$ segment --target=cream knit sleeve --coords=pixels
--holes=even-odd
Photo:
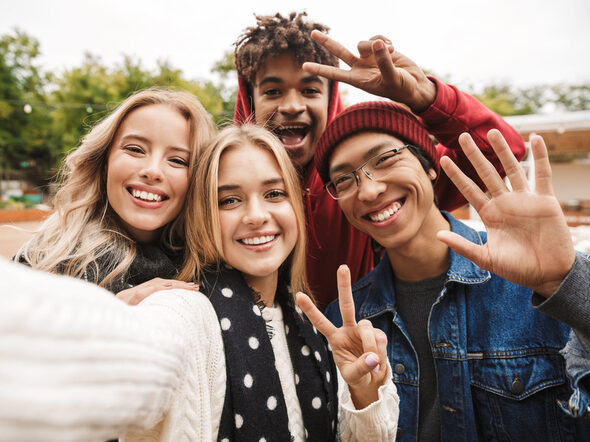
[[[21,265],[0,260],[0,441],[58,440],[63,441],[103,441],[127,432],[135,433],[136,438],[173,440],[192,439],[192,435],[207,431],[210,438],[218,417],[211,416],[210,403],[211,391],[225,384],[224,376],[212,375],[214,371],[225,373],[221,338],[215,314],[208,300],[202,294],[180,290],[156,293],[138,307],[128,306],[100,288],[79,280],[38,272]]]
[[[395,441],[397,433],[397,427],[399,415],[399,399],[395,385],[391,379],[391,368],[388,362],[388,373],[387,377],[390,381],[381,386],[378,391],[378,400],[361,410],[357,410],[353,403],[348,386],[338,371],[339,409],[339,435],[341,440],[345,442],[362,441],[368,441],[375,442],[380,441],[385,442]]]

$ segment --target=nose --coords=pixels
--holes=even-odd
[[[246,211],[243,217],[243,223],[252,226],[260,226],[266,223],[270,218],[269,212],[265,209],[264,204],[256,199],[248,201],[246,208]]]
[[[378,196],[386,190],[386,184],[382,182],[375,180],[371,179],[368,174],[364,173],[364,169],[363,171],[356,171],[357,177],[358,191],[357,198],[362,201],[371,201],[375,200]]]
[[[278,111],[282,113],[289,114],[298,114],[304,112],[306,108],[301,96],[298,91],[294,90],[289,90],[283,98],[279,106]]]
[[[163,179],[163,173],[162,168],[161,159],[154,156],[152,157],[146,158],[144,163],[141,168],[139,172],[140,177],[148,180],[154,182],[161,182]]]

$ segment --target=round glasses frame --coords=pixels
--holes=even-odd
[[[376,174],[374,169],[372,170],[367,170],[366,166],[374,163],[381,158],[387,158],[387,156],[392,154],[395,156],[401,151],[411,145],[407,144],[402,146],[394,148],[378,154],[368,159],[367,161],[357,168],[349,172],[339,175],[324,185],[325,189],[334,200],[338,200],[346,198],[352,195],[359,186],[360,184],[360,178],[357,172],[362,171],[365,176],[371,180],[377,181],[387,176],[392,172],[390,170],[384,174],[380,173]],[[346,191],[344,196],[340,196],[335,183],[344,179],[353,179],[353,177],[357,187],[350,187],[351,191],[350,192]],[[377,177],[374,175],[380,175]]]

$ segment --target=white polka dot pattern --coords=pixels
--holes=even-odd
[[[272,396],[270,396],[267,400],[267,408],[272,411],[273,410],[275,410],[277,405],[277,401],[276,397]]]
[[[312,407],[317,410],[318,409],[321,407],[321,399],[318,397],[314,397],[312,401]]]
[[[230,329],[231,327],[231,321],[227,318],[222,318],[220,321],[220,325],[222,329],[222,330],[226,331]]]
[[[246,374],[244,378],[244,384],[247,388],[251,388],[253,384],[253,378],[250,374]]]
[[[222,295],[226,297],[227,298],[231,298],[233,295],[233,291],[229,288],[223,288],[221,291]]]
[[[259,342],[257,338],[255,337],[250,337],[248,341],[249,347],[255,350],[259,347]]]
[[[305,356],[309,356],[311,354],[311,350],[310,350],[309,346],[305,345],[301,348],[301,353]]]

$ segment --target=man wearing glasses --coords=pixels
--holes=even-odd
[[[388,336],[388,355],[400,398],[399,441],[482,440],[590,441],[590,420],[574,418],[585,416],[590,405],[588,362],[567,364],[560,353],[573,327],[583,343],[590,344],[590,305],[588,298],[590,259],[574,251],[570,233],[550,182],[551,172],[546,149],[540,136],[533,139],[537,190],[530,191],[523,171],[499,131],[491,129],[487,136],[515,191],[510,192],[493,166],[487,161],[468,133],[459,137],[463,151],[492,195],[488,196],[447,157],[441,159],[425,128],[402,106],[387,102],[368,102],[349,107],[329,124],[319,141],[314,162],[328,192],[336,200],[349,222],[385,247],[385,255],[373,271],[356,283],[352,289],[357,320],[368,319]],[[488,232],[476,232],[436,206],[434,186],[440,174],[439,161],[447,175],[479,213]],[[337,303],[331,303],[326,310],[326,316],[337,325],[343,324]]]

